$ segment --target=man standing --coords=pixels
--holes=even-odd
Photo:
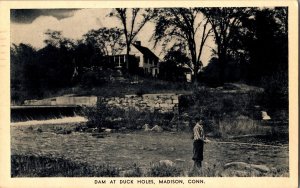
[[[193,148],[193,158],[192,158],[194,161],[194,168],[199,169],[201,168],[203,159],[203,149],[205,137],[203,127],[203,122],[200,118],[196,118],[196,124],[193,129],[193,141],[194,139]]]

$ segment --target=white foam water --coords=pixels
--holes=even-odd
[[[66,117],[54,119],[44,120],[32,120],[20,122],[12,122],[11,124],[12,126],[21,125],[35,125],[52,124],[50,125],[57,124],[61,124],[78,123],[86,122],[88,121],[85,117],[79,116],[76,116],[72,117]]]

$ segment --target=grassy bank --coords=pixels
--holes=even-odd
[[[90,177],[115,177],[119,175],[118,169],[111,166],[107,164],[104,164],[100,166],[92,166],[82,163],[77,163],[61,158],[54,158],[41,156],[37,156],[11,155],[11,164],[12,168],[11,175],[13,177],[83,177],[81,176]]]
[[[25,100],[36,99],[40,99],[60,96],[68,94],[74,94],[80,96],[87,96],[92,95],[104,97],[123,97],[124,95],[131,94],[159,93],[190,93],[194,87],[191,83],[181,82],[170,82],[153,78],[133,76],[130,76],[123,81],[114,81],[104,82],[100,84],[95,85],[81,84],[74,85],[71,87],[58,88],[54,90],[47,89],[41,90],[39,95],[30,95],[26,93],[15,93],[23,96],[21,97],[16,97],[12,99],[12,103],[16,105],[20,105]]]
[[[270,177],[284,177],[289,175],[288,168],[274,169],[266,173],[263,173],[256,170],[246,169],[239,171],[231,169],[226,169],[219,164],[209,167],[205,167],[199,170],[193,169],[187,169],[179,165],[158,164],[151,164],[149,169],[144,170],[136,164],[133,164],[131,168],[125,171],[120,171],[120,168],[113,167],[109,164],[105,164],[98,166],[93,166],[83,163],[77,163],[61,158],[54,158],[42,156],[35,156],[13,155],[11,157],[12,168],[11,175],[13,177],[173,177],[192,176],[209,177],[228,177],[232,176],[255,177],[265,176]]]

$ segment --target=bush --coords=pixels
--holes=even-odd
[[[103,164],[99,166],[91,166],[87,164],[83,163],[77,163],[61,158],[55,158],[43,156],[37,156],[11,155],[11,176],[14,177],[115,177],[119,176],[119,171],[118,169],[107,164]]]
[[[87,126],[90,127],[96,127],[101,128],[105,126],[106,116],[107,118],[108,112],[106,109],[106,105],[105,105],[100,101],[98,101],[96,107],[87,107],[82,109],[82,112],[84,116],[88,119]]]
[[[230,117],[231,118],[235,118],[241,115],[251,117],[252,119],[254,112],[254,106],[259,104],[261,100],[261,94],[253,92],[243,93],[225,93],[212,89],[201,87],[194,90],[193,94],[190,96],[181,96],[179,106],[180,112],[188,113],[191,117],[200,116],[205,119],[209,120],[214,119],[221,119]]]
[[[203,167],[199,170],[193,169],[188,172],[188,176],[191,177],[221,177],[221,172],[224,171],[224,167],[223,169],[224,164],[222,163],[216,163],[218,164],[214,164],[209,167]]]
[[[219,121],[217,127],[217,131],[224,137],[231,135],[232,136],[237,136],[249,134],[263,134],[262,129],[260,129],[261,125],[258,121],[255,121],[251,119],[226,119]]]
[[[165,164],[161,164],[163,165],[152,165],[148,173],[148,176],[153,177],[179,177],[181,174],[182,170],[175,166],[169,166]]]
[[[97,103],[96,107],[87,107],[82,110],[82,114],[88,119],[87,127],[92,128],[98,128],[99,131],[104,127],[108,128],[117,129],[122,128],[120,127],[125,127],[129,129],[134,129],[141,128],[144,124],[148,124],[152,126],[157,125],[167,129],[173,121],[175,116],[174,113],[160,113],[156,111],[152,112],[148,111],[139,111],[133,108],[123,109],[117,107],[113,107],[108,105],[104,101],[100,99]]]
[[[81,76],[80,83],[80,85],[84,88],[90,88],[94,86],[101,86],[105,84],[107,79],[108,75],[104,75],[103,72],[105,71],[90,70],[86,72]]]
[[[273,109],[288,109],[288,76],[287,72],[280,72],[268,77],[264,77],[262,80],[262,86],[265,90],[264,100],[267,107]]]
[[[135,163],[134,163],[132,167],[131,166],[132,170],[127,171],[124,175],[124,177],[142,177],[143,175],[141,168]]]
[[[200,87],[195,89],[192,95],[181,96],[180,100],[179,109],[182,114],[187,114],[187,119],[191,122],[195,116],[204,119],[205,131],[210,132],[216,137],[220,137],[228,135],[247,134],[254,134],[259,132],[258,127],[262,124],[256,120],[258,113],[260,116],[260,111],[254,106],[259,106],[262,102],[263,97],[263,93],[257,92],[256,91],[242,92],[227,93],[220,91],[216,89],[211,89],[204,87]],[[190,128],[193,128],[194,123],[190,123]]]

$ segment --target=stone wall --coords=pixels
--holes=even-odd
[[[164,113],[167,112],[178,112],[179,96],[178,94],[172,93],[167,93],[163,94],[155,94],[133,95],[125,95],[125,97],[120,97],[102,98],[102,100],[110,106],[122,108],[120,109],[127,109],[132,108],[139,111],[149,111],[153,112],[156,111]]]
[[[153,112],[156,110],[163,113],[166,112],[178,112],[179,94],[171,93],[167,93],[161,94],[155,94],[133,95],[126,95],[123,97],[117,97],[101,98],[103,102],[110,106],[117,107],[123,109],[127,109],[132,108],[139,111],[149,111]],[[78,96],[67,95],[63,96],[51,98],[48,98],[40,100],[26,100],[23,105],[38,106],[73,106],[71,105],[78,106],[95,106],[98,100],[96,96]]]

